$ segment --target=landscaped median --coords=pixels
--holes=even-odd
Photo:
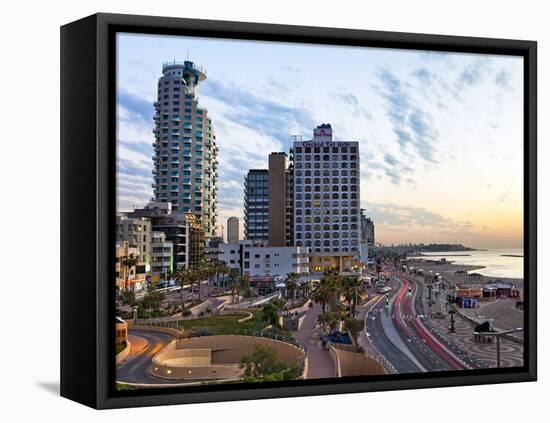
[[[185,337],[193,336],[216,335],[255,335],[260,334],[266,325],[261,316],[260,311],[239,311],[231,310],[231,312],[223,312],[219,315],[178,321],[178,325],[183,331]]]

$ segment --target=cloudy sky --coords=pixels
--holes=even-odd
[[[522,59],[518,57],[430,52],[384,49],[207,39],[203,38],[119,34],[117,42],[117,173],[118,207],[124,209],[143,205],[152,197],[153,105],[163,62],[188,58],[207,69],[207,78],[201,85],[200,105],[208,109],[215,128],[219,150],[219,223],[225,226],[226,217],[243,215],[243,177],[249,168],[267,168],[267,155],[274,151],[289,151],[292,134],[311,139],[313,126],[331,122],[335,140],[359,140],[361,160],[361,205],[375,221],[377,241],[385,244],[409,242],[457,242],[480,248],[510,248],[523,246],[523,116]]]

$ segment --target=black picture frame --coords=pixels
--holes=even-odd
[[[311,27],[111,14],[96,14],[61,27],[61,396],[98,409],[313,395],[532,381],[537,379],[537,323],[536,319],[537,279],[537,52],[537,42],[511,40]],[[207,37],[409,49],[513,55],[522,56],[524,60],[524,227],[525,244],[524,278],[529,281],[525,286],[525,367],[431,373],[416,375],[386,375],[381,377],[310,380],[262,384],[240,384],[191,388],[168,388],[118,392],[114,390],[114,284],[110,282],[114,273],[115,159],[115,35],[118,31],[148,34],[190,35]]]

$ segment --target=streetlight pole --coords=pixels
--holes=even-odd
[[[497,368],[500,368],[500,359],[501,355],[500,346],[500,338],[504,335],[511,334],[511,333],[523,331],[523,328],[516,328],[514,329],[498,332],[473,332],[474,337],[475,336],[493,336],[496,338],[497,350]]]

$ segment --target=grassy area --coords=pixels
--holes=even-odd
[[[179,327],[184,329],[184,337],[215,335],[241,335],[275,337],[278,339],[295,344],[296,341],[292,338],[292,333],[286,330],[280,328],[275,330],[275,335],[273,329],[263,330],[268,324],[262,320],[262,315],[261,311],[256,311],[248,310],[253,314],[253,318],[239,324],[238,320],[246,316],[240,314],[217,316],[213,316],[179,321]]]
[[[126,348],[127,344],[126,342],[124,342],[116,344],[116,354],[118,354]]]
[[[260,313],[256,311],[251,311],[254,317],[240,324],[238,320],[246,316],[239,314],[207,317],[188,320],[183,320],[179,322],[179,326],[184,328],[184,332],[185,336],[205,335],[224,335],[229,334],[252,335],[262,330],[267,325],[261,320]]]
[[[138,388],[132,385],[125,384],[123,383],[118,383],[117,381],[116,386],[116,390],[119,391],[134,390],[138,389]]]

